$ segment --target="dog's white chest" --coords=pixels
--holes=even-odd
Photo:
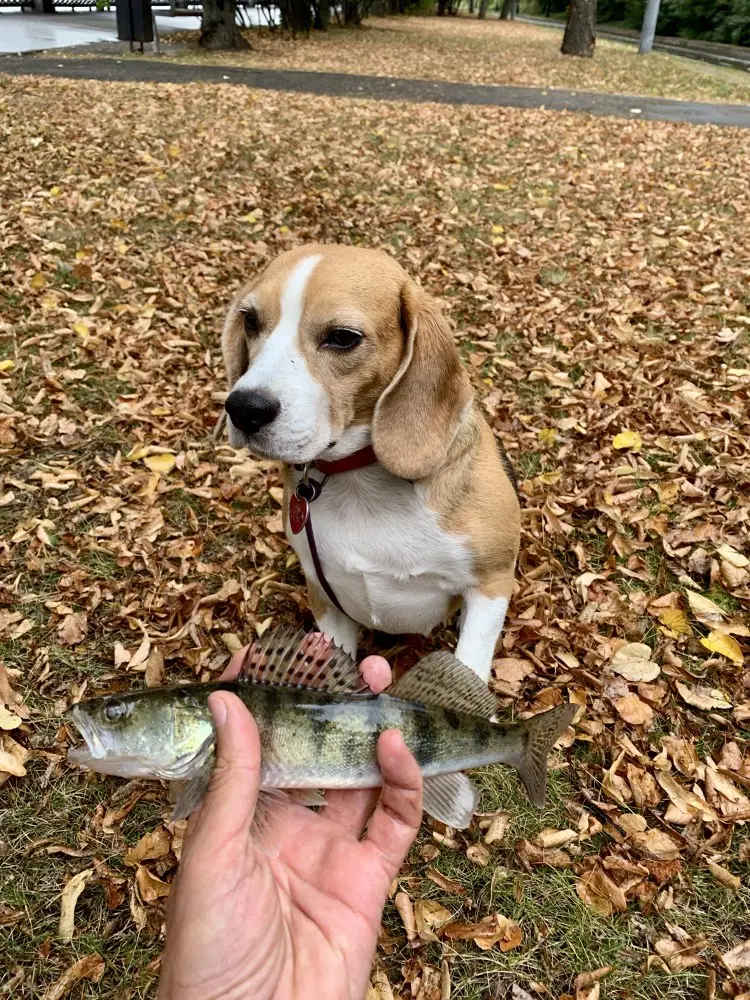
[[[354,472],[329,477],[320,495],[310,506],[310,517],[323,573],[347,614],[362,625],[392,633],[430,631],[446,617],[450,599],[473,585],[472,558],[465,540],[441,530],[435,513],[428,507],[422,487],[394,477],[378,465]],[[318,580],[305,532],[296,535],[286,532],[308,579]]]

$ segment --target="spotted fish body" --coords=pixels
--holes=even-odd
[[[207,699],[214,690],[231,690],[239,696],[255,718],[261,739],[261,787],[265,789],[322,789],[378,787],[382,779],[377,765],[376,746],[380,733],[397,728],[419,764],[425,781],[425,810],[452,826],[468,826],[478,799],[476,789],[461,772],[488,763],[507,763],[517,768],[534,804],[543,805],[547,756],[552,745],[571,722],[575,706],[564,705],[519,724],[500,724],[490,720],[496,706],[493,695],[475,674],[447,653],[430,654],[383,695],[365,692],[355,664],[342,651],[295,633],[284,632],[267,638],[253,648],[237,681],[147,690],[131,694],[95,699],[74,706],[70,715],[86,739],[88,749],[69,751],[73,761],[110,774],[151,776],[188,782],[177,801],[177,815],[185,815],[200,799],[212,764],[214,733]]]

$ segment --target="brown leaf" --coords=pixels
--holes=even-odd
[[[138,862],[162,857],[169,853],[171,844],[170,837],[167,831],[163,826],[159,826],[142,837],[134,847],[127,851],[123,857],[126,864],[135,866]]]
[[[580,898],[589,906],[602,916],[609,916],[616,910],[624,913],[627,909],[627,901],[624,894],[620,888],[600,867],[597,866],[591,870],[584,873],[576,884],[576,890]]]
[[[496,844],[502,842],[508,825],[510,820],[510,813],[504,812],[499,812],[492,817],[489,827],[484,837],[484,843],[488,845]]]
[[[679,858],[680,849],[676,842],[665,832],[651,829],[643,833],[632,833],[629,839],[631,844],[642,856],[659,860],[673,860]]]
[[[421,939],[425,941],[437,940],[437,933],[442,926],[450,921],[452,916],[449,910],[436,901],[427,899],[420,899],[414,903],[414,914],[417,933]]]
[[[164,882],[151,873],[144,865],[138,865],[136,872],[136,880],[141,898],[145,904],[153,902],[157,899],[168,896],[171,889],[171,884]]]
[[[432,866],[425,870],[425,875],[439,887],[447,892],[458,895],[465,895],[467,890],[463,884],[459,881],[444,875]]]
[[[41,1000],[60,1000],[67,995],[75,984],[83,979],[87,979],[95,983],[99,982],[104,972],[105,963],[100,955],[93,953],[82,958],[67,969],[42,995]]]
[[[394,899],[394,903],[402,921],[409,942],[413,943],[418,936],[418,932],[414,910],[412,902],[407,894],[403,891],[396,893]]]
[[[750,969],[750,939],[749,939],[722,955],[722,960],[729,970],[736,971],[746,969]]]
[[[614,966],[605,966],[592,971],[585,972],[578,975],[575,980],[574,986],[577,991],[581,989],[586,989],[603,979],[611,972]]]
[[[704,710],[727,710],[732,708],[732,704],[722,690],[701,685],[689,685],[676,681],[676,687],[685,702],[697,708]]]
[[[687,814],[700,816],[704,822],[714,822],[718,820],[718,816],[708,803],[695,793],[679,785],[672,775],[665,771],[658,771],[656,779],[676,807]]]
[[[502,952],[516,948],[521,943],[523,936],[520,926],[514,921],[496,912],[475,923],[453,922],[443,927],[443,935],[450,940],[472,940],[482,950],[489,950],[499,943]]]
[[[742,885],[741,879],[733,874],[724,867],[713,861],[708,861],[707,866],[709,870],[716,879],[719,882],[728,889],[732,891],[739,891]]]
[[[80,872],[70,878],[63,889],[61,899],[61,910],[58,929],[58,937],[64,942],[70,942],[74,936],[75,910],[77,901],[94,869],[92,868]]]
[[[634,694],[629,694],[615,700],[613,704],[619,715],[627,722],[633,725],[642,725],[649,726],[653,718],[653,710],[646,703],[642,701]]]
[[[59,639],[63,644],[73,646],[81,643],[86,635],[88,630],[88,616],[86,612],[69,613],[58,626]]]

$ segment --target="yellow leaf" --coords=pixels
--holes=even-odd
[[[30,287],[35,290],[39,290],[45,287],[46,283],[46,279],[44,275],[38,272],[33,277],[30,283]]]
[[[53,186],[50,190],[50,196],[54,197],[59,196],[61,190],[59,186]]]
[[[493,189],[497,191],[506,191],[510,190],[510,185],[497,183],[492,185]]]
[[[612,444],[615,449],[620,450],[627,449],[638,453],[642,447],[642,438],[638,431],[625,431],[616,435],[612,440]]]
[[[145,456],[148,452],[148,447],[143,445],[135,445],[125,457],[125,460],[130,462],[139,460]]]
[[[492,233],[496,235],[501,234],[505,231],[503,226],[501,225],[493,225],[492,228]]]
[[[88,325],[84,321],[80,320],[73,323],[73,329],[75,333],[82,337],[88,337],[90,334],[90,330]]]
[[[179,146],[175,144],[169,146],[167,151],[169,156],[174,159],[180,158],[181,154],[181,150]]]
[[[19,727],[22,723],[22,719],[14,713],[10,711],[0,702],[0,729],[8,731]]]
[[[84,247],[76,252],[75,256],[76,260],[84,260],[92,255],[92,248]]]
[[[58,302],[57,298],[53,295],[49,294],[42,297],[41,302],[42,308],[46,310],[51,310],[57,308]]]
[[[669,629],[673,632],[679,635],[692,635],[692,629],[689,623],[685,612],[680,609],[668,608],[664,608],[659,611],[658,616],[659,620]]]
[[[713,626],[721,623],[725,616],[723,610],[713,601],[699,594],[692,591],[687,591],[687,597],[690,608],[697,620],[706,625]]]
[[[172,471],[175,466],[175,456],[170,454],[160,454],[158,455],[151,455],[144,458],[144,464],[152,471],[161,475],[165,475]]]
[[[0,361],[0,372],[4,372],[12,370],[15,364],[13,360],[9,359],[4,360]]]
[[[710,651],[721,655],[727,658],[737,665],[742,666],[744,659],[738,642],[731,636],[719,631],[714,630],[706,637],[701,638],[700,643]]]
[[[544,447],[549,447],[553,445],[557,437],[557,433],[555,429],[551,428],[544,428],[538,431],[537,436],[539,443]]]

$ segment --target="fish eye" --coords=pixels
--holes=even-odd
[[[104,709],[104,714],[107,720],[113,722],[118,720],[129,714],[129,707],[126,702],[113,700],[113,701],[108,702]]]

